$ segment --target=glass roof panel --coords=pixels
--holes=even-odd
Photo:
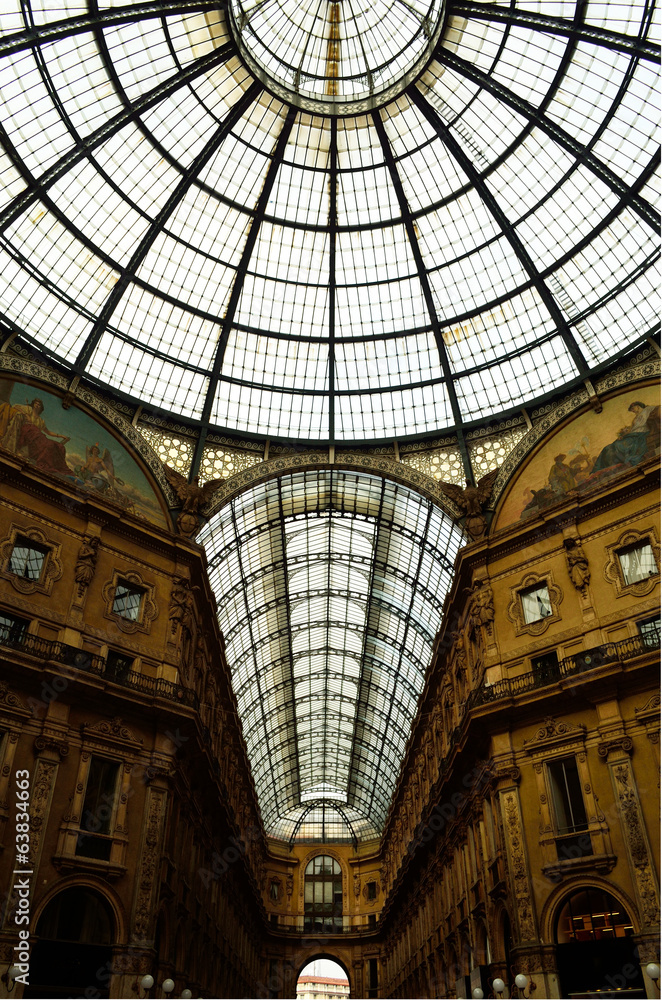
[[[117,5],[105,6],[58,39],[38,26],[68,16],[66,6],[25,5],[25,19],[7,21],[14,33],[0,60],[0,105],[9,160],[0,161],[0,242],[13,247],[12,284],[0,304],[11,325],[93,382],[112,385],[147,406],[196,422],[205,413],[218,430],[278,437],[346,441],[437,433],[532,402],[556,381],[581,379],[650,332],[642,293],[656,281],[638,279],[623,298],[619,283],[655,267],[648,245],[657,225],[648,165],[657,148],[657,51],[645,41],[649,29],[644,1],[619,8],[591,2],[585,28],[568,2],[492,5],[471,18],[440,5],[384,3],[365,10],[349,0],[310,5],[271,0],[230,10],[155,17],[128,2],[126,23],[109,23]],[[582,262],[599,294],[581,294],[584,311],[603,310],[603,295],[637,304],[616,309],[622,326],[606,353],[586,331],[603,326],[563,312],[555,277],[573,256]],[[27,223],[43,240],[29,239],[19,220],[33,220],[40,204],[58,223]],[[514,374],[532,372],[531,346],[539,338],[545,379]],[[629,235],[605,248],[602,231],[618,227],[622,216]],[[33,16],[37,34],[20,34]],[[459,400],[478,401],[474,411]]]

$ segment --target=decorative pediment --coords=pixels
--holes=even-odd
[[[130,729],[126,726],[120,717],[116,717],[111,720],[102,720],[94,724],[82,723],[81,732],[84,739],[94,739],[98,741],[126,744],[134,744],[136,749],[142,745],[143,740],[136,737]]]
[[[544,724],[536,733],[534,737],[523,742],[523,749],[528,753],[535,753],[540,750],[546,750],[556,745],[565,745],[578,742],[584,742],[586,738],[586,726],[582,724],[578,725],[555,720],[552,716],[546,718]]]
[[[641,708],[635,708],[635,715],[638,720],[642,722],[648,721],[650,719],[657,719],[660,714],[661,698],[659,694],[653,694]]]
[[[5,682],[0,682],[0,712],[4,709],[9,709],[14,716],[17,712],[26,716],[30,715],[29,711],[18,697],[9,687]]]

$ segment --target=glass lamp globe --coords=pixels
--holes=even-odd
[[[515,980],[515,985],[520,989],[524,989],[527,985],[527,978],[524,974],[520,974],[516,975]]]
[[[655,963],[648,963],[645,969],[646,974],[652,979],[655,980],[659,979],[660,975],[660,966]]]
[[[494,992],[500,994],[505,990],[505,984],[503,980],[499,978],[493,980],[492,984]]]
[[[172,979],[168,978],[163,982],[162,987],[163,991],[167,994],[169,994],[173,991],[175,987],[175,983]]]
[[[147,990],[151,989],[154,984],[154,979],[151,975],[147,974],[142,977],[140,981],[140,985],[142,989]]]

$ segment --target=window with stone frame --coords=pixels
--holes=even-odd
[[[49,552],[49,547],[38,544],[29,538],[19,535],[15,540],[9,560],[8,567],[9,572],[26,580],[33,582],[40,581],[45,568]]]
[[[100,756],[92,755],[90,761],[80,821],[80,831],[76,845],[76,854],[80,856],[105,861],[109,860],[111,855],[113,823],[117,800],[120,766],[118,762]]]
[[[24,643],[27,634],[29,622],[26,620],[3,611],[0,614],[0,643],[11,645],[20,645]]]
[[[637,622],[638,631],[644,645],[653,648],[659,648],[660,644],[660,614],[656,615]]]
[[[104,671],[105,675],[111,679],[120,682],[124,681],[131,670],[134,662],[133,658],[118,650],[110,648],[106,655]]]
[[[520,598],[523,617],[525,624],[529,624],[543,619],[552,615],[552,610],[550,596],[548,587],[546,583],[540,583],[520,591]]]
[[[117,582],[114,595],[112,609],[114,613],[125,619],[136,622],[140,620],[142,603],[145,591],[144,589],[130,582],[120,578]]]
[[[551,802],[556,825],[557,841],[557,851],[559,860],[569,860],[575,857],[588,856],[593,854],[582,787],[575,755],[557,758],[547,763],[547,772],[551,795]]]
[[[659,570],[652,546],[647,542],[642,542],[617,551],[617,554],[624,585],[629,586],[640,581],[646,580],[651,577],[659,575]]]

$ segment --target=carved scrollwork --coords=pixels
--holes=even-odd
[[[632,739],[627,736],[621,736],[601,741],[598,745],[597,749],[599,757],[605,762],[610,753],[614,753],[619,751],[627,756],[631,756],[634,748]]]

